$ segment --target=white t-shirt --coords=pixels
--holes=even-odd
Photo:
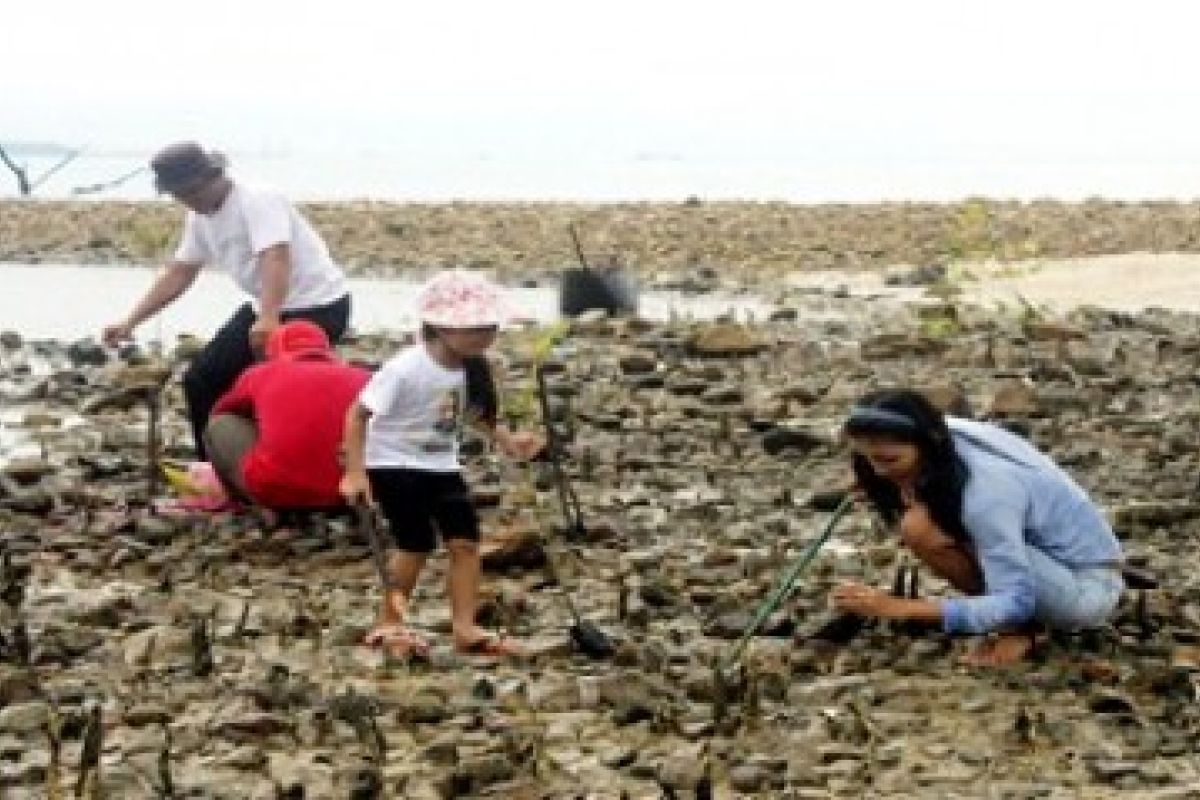
[[[444,367],[433,359],[424,344],[419,343],[405,349],[385,363],[372,377],[359,396],[358,401],[372,413],[368,424],[365,451],[365,463],[368,468],[401,467],[436,472],[455,472],[460,470],[458,447],[465,404],[465,370]]]
[[[214,265],[229,273],[238,286],[256,299],[260,297],[262,285],[258,257],[266,248],[283,243],[288,244],[291,264],[290,279],[282,310],[292,310],[328,304],[347,294],[345,274],[333,261],[323,240],[287,200],[275,192],[248,187],[235,183],[219,209],[210,216],[188,211],[181,241],[173,258],[179,262]]]

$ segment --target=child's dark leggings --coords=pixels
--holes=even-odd
[[[435,548],[439,532],[444,539],[463,539],[477,542],[480,536],[478,518],[469,490],[460,472],[443,473],[404,468],[370,468],[368,472],[373,496],[388,521],[392,537],[400,550],[415,553],[429,553]]]

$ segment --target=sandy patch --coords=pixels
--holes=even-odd
[[[989,305],[1018,303],[1021,297],[1034,304],[1063,309],[1081,305],[1093,305],[1134,312],[1153,306],[1200,313],[1200,254],[1175,254],[1133,253],[1117,255],[1021,261],[1000,264],[995,262],[959,264],[951,269],[949,283],[964,299]],[[843,285],[855,293],[879,293],[905,298],[916,298],[927,294],[926,289],[917,287],[891,287],[886,285],[887,272],[828,271],[817,274],[794,274],[788,282],[793,286],[817,286],[825,288]]]
[[[981,265],[968,269],[968,274],[980,274],[978,286],[966,288],[968,295],[986,300],[1012,301],[1021,296],[1035,303],[1045,303],[1055,307],[1067,307],[1088,304],[1133,311],[1155,306],[1200,312],[1200,256],[1193,254],[1158,254],[1137,253],[1108,256],[1023,262],[1004,267]]]

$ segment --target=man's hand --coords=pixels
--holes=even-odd
[[[898,607],[897,598],[885,592],[858,583],[849,583],[837,587],[832,591],[830,597],[834,606],[840,610],[866,617],[896,619],[904,616]]]
[[[135,327],[127,322],[121,322],[106,326],[102,331],[101,336],[102,342],[109,347],[117,347],[122,343],[131,340],[134,328]]]
[[[252,352],[260,356],[265,355],[267,341],[274,330],[280,326],[281,322],[277,316],[260,316],[249,329],[249,341]]]
[[[250,330],[249,335],[251,350],[261,357],[265,354],[267,340],[273,330],[281,324],[281,316],[290,283],[291,272],[290,249],[287,243],[279,243],[266,248],[258,254],[258,259],[261,287],[258,296],[258,318]]]
[[[359,470],[345,472],[339,483],[339,493],[352,508],[361,505],[373,505],[373,499],[369,479],[365,471]]]

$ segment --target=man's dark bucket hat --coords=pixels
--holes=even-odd
[[[180,142],[168,146],[159,151],[152,159],[150,164],[155,176],[155,187],[160,193],[181,194],[197,188],[210,180],[223,174],[227,161],[221,153],[207,152],[196,142]]]

